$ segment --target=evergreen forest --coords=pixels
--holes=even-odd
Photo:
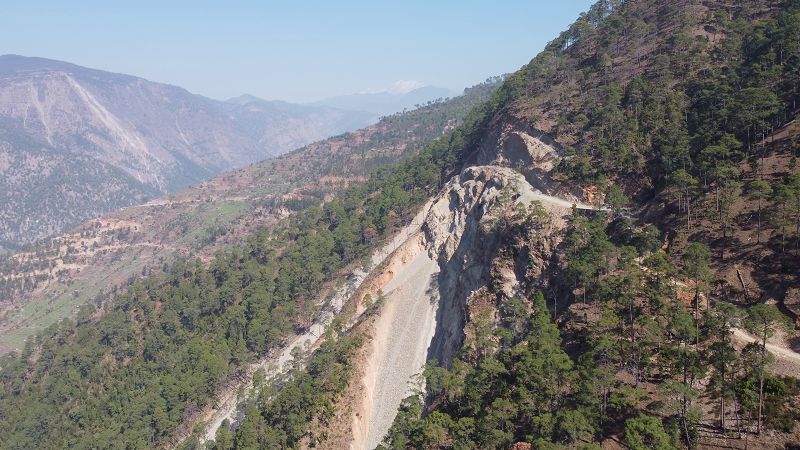
[[[500,88],[484,86],[486,99],[453,127],[453,117],[436,116],[436,128],[423,136],[443,135],[422,147],[404,146],[402,163],[374,159],[369,178],[340,190],[328,201],[304,205],[273,226],[263,228],[208,262],[187,258],[134,283],[98,307],[91,304],[29,339],[21,351],[0,357],[0,449],[104,448],[259,449],[326,448],[358,371],[358,356],[369,340],[363,330],[384,306],[382,294],[357,318],[360,299],[351,299],[326,329],[320,344],[296,355],[284,375],[258,371],[240,422],[223,422],[214,439],[204,442],[200,411],[214,406],[220,394],[246,377],[251,364],[280,352],[290,338],[311,329],[336,281],[369,264],[370,254],[412,221],[421,206],[464,169],[476,163],[489,134],[511,122],[548,134],[562,152],[553,169],[552,180],[590,192],[595,209],[574,208],[562,227],[555,227],[541,203],[503,209],[489,232],[500,236],[498,249],[489,257],[493,279],[481,292],[490,312],[470,311],[457,354],[449,361],[427,361],[379,449],[602,449],[789,448],[800,443],[800,376],[775,349],[776,339],[797,355],[796,319],[791,292],[800,293],[800,172],[797,167],[800,130],[794,124],[800,87],[800,0],[600,0],[522,69],[503,78]],[[521,273],[526,280],[514,297],[501,288],[505,272]],[[547,248],[553,248],[545,280],[532,276]],[[332,170],[345,170],[346,159],[331,162]],[[400,123],[411,119],[410,114],[383,119]]]

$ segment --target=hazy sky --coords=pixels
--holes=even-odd
[[[6,2],[0,15],[0,53],[44,57],[181,86],[192,92],[221,100],[247,93],[267,99],[307,102],[360,91],[368,87],[382,88],[398,80],[416,80],[425,84],[460,90],[493,76],[515,71],[527,62],[592,4],[595,0],[461,1],[410,0],[380,1],[201,1],[183,2],[160,0],[116,1],[19,0]]]

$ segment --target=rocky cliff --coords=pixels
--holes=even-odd
[[[588,209],[568,189],[551,179],[550,173],[559,153],[545,135],[520,126],[510,125],[490,133],[473,159],[475,163],[450,180],[423,209],[419,231],[409,235],[373,277],[372,297],[380,290],[385,299],[385,306],[372,324],[370,346],[362,367],[361,388],[356,390],[360,398],[352,416],[352,449],[373,449],[379,445],[394,419],[401,401],[416,388],[415,377],[427,361],[434,359],[448,366],[466,339],[474,338],[475,329],[471,327],[480,315],[496,316],[496,300],[529,295],[533,289],[548,290],[550,277],[559,265],[554,250],[563,237],[559,232],[574,206]],[[517,246],[517,250],[534,264],[518,265],[514,256],[505,253],[509,246]],[[493,286],[502,286],[499,292],[488,287],[493,278]],[[517,242],[508,241],[525,236]]]

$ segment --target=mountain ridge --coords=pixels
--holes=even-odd
[[[405,157],[416,154],[430,141],[450,131],[462,121],[472,107],[488,98],[503,77],[496,77],[492,83],[485,83],[465,90],[465,95],[404,114],[390,116],[367,128],[320,141],[284,155],[229,172],[180,192],[155,199],[145,204],[122,209],[86,222],[70,231],[26,245],[19,251],[0,261],[0,305],[12,305],[11,310],[0,314],[0,346],[18,347],[27,334],[61,317],[70,317],[77,306],[108,296],[112,290],[122,289],[145,271],[161,272],[163,264],[195,256],[208,260],[219,250],[229,248],[260,228],[273,226],[281,219],[323,201],[329,201],[334,194],[348,187],[362,183],[374,172],[396,164]]]
[[[384,88],[367,88],[357,93],[360,94],[373,94],[385,92],[394,95],[400,95],[407,94],[412,91],[427,86],[415,80],[400,80]]]
[[[69,63],[45,59],[8,55],[0,57],[0,141],[4,142],[0,159],[0,208],[3,219],[0,223],[0,244],[11,248],[64,229],[88,218],[196,184],[220,173],[293,150],[309,143],[374,123],[375,114],[272,103],[226,104],[195,95],[179,87],[150,82],[141,78],[86,68]],[[30,164],[40,159],[46,167],[77,167],[62,162],[79,157],[97,174],[121,170],[113,179],[104,175],[104,181],[127,194],[110,199],[84,176],[76,172],[64,175],[75,179],[77,183],[65,184],[52,177],[42,178]],[[54,194],[65,188],[77,199],[67,208]]]
[[[209,220],[215,233],[243,230],[212,257],[180,259],[171,265],[148,254],[135,261],[141,269],[122,290],[82,303],[73,317],[51,325],[2,360],[0,372],[0,445],[12,448],[113,447],[245,450],[255,448],[513,450],[686,449],[795,447],[800,437],[800,358],[771,361],[771,347],[796,356],[797,332],[781,310],[800,297],[800,281],[796,272],[800,235],[790,229],[800,211],[794,102],[800,61],[800,1],[600,1],[461,120],[436,117],[438,138],[398,164],[370,166],[388,156],[402,156],[415,140],[395,137],[426,131],[420,119],[442,105],[388,117],[368,131],[341,136],[283,157],[279,165],[299,179],[318,179],[304,192],[282,176],[276,180],[288,189],[266,199],[264,181],[272,181],[275,160],[232,172],[152,207],[165,212],[180,202],[195,215],[169,225],[189,238],[195,221]],[[76,230],[64,257],[72,263],[135,233],[138,222],[88,223]],[[250,214],[217,202],[225,195],[248,195],[263,208]],[[42,242],[22,264],[48,260],[65,242]],[[326,178],[310,156],[329,154]],[[381,138],[382,148],[361,144],[368,135]],[[173,235],[158,233],[163,241],[142,246],[174,244]],[[269,227],[256,224],[269,215],[282,218]],[[209,252],[217,242],[195,234]],[[251,227],[224,228],[238,219]]]

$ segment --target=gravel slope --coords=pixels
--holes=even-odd
[[[402,271],[396,274],[384,290],[387,304],[376,327],[376,336],[373,342],[376,347],[376,353],[382,357],[376,371],[370,378],[372,386],[367,386],[367,391],[372,394],[369,400],[372,405],[366,449],[374,449],[382,440],[394,420],[401,400],[411,394],[409,381],[413,375],[421,372],[421,368],[426,362],[427,351],[436,329],[436,315],[439,300],[436,276],[439,271],[438,264],[428,256],[427,252],[421,250]]]

